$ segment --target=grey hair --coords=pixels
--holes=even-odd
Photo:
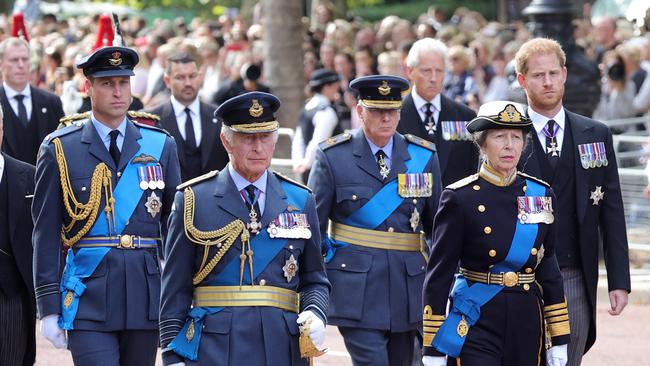
[[[0,60],[2,60],[6,51],[7,47],[11,47],[24,46],[27,48],[28,52],[30,52],[30,46],[28,42],[21,38],[13,37],[11,37],[6,39],[0,43]]]
[[[447,46],[442,42],[436,39],[431,38],[427,37],[414,42],[408,54],[406,62],[407,66],[412,68],[416,67],[419,63],[421,53],[430,52],[439,54],[445,61],[447,57],[448,50]]]
[[[233,136],[235,131],[233,131],[230,127],[225,125],[226,124],[222,124],[220,134],[223,135],[226,140],[230,144],[234,143],[233,142]],[[279,136],[279,130],[278,132],[277,130],[273,132],[274,143],[277,143]]]

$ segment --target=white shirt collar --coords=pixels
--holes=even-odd
[[[413,86],[412,93],[411,92],[416,109],[421,112],[424,112],[423,108],[426,103],[431,103],[435,107],[435,111],[441,111],[441,97],[439,92],[432,100],[428,101],[423,98],[418,94],[415,86]]]
[[[536,112],[529,106],[527,109],[528,114],[532,121],[536,132],[540,134],[541,132],[546,126],[549,120],[552,119],[557,123],[561,130],[565,130],[565,113],[563,107],[561,107],[557,114],[553,118],[549,118],[540,114]]]
[[[5,163],[5,159],[3,155],[3,154],[0,153],[0,182],[1,182],[4,171]]]
[[[177,118],[185,116],[185,109],[186,107],[182,104],[172,95],[170,99],[172,106],[174,110],[174,113]],[[193,115],[200,118],[200,109],[199,98],[197,97],[191,104],[187,106],[190,110]]]
[[[21,94],[25,96],[25,98],[31,98],[31,89],[29,84],[27,84],[25,88],[21,91],[17,91],[13,89],[5,82],[3,82],[3,86],[8,100],[12,100],[15,96],[16,95]]]

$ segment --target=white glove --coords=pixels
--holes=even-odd
[[[422,358],[422,362],[424,366],[445,366],[447,362],[446,361],[446,357],[444,356],[423,356]]]
[[[53,344],[55,348],[59,349],[63,349],[67,348],[67,340],[65,332],[58,326],[58,322],[59,314],[53,314],[44,317],[41,321],[40,326],[40,331],[43,336]]]
[[[167,366],[185,366],[185,363],[183,362],[176,362],[178,363],[174,363]]]
[[[565,366],[568,361],[568,357],[567,346],[565,343],[564,345],[552,346],[547,352],[547,366]]]
[[[310,319],[312,320],[310,327],[310,333],[309,335],[314,345],[320,349],[324,346],[325,334],[325,326],[322,320],[315,314],[310,310],[306,310],[299,314],[297,321],[298,324],[301,324]]]

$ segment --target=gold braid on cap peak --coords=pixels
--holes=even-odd
[[[217,230],[201,231],[194,226],[195,195],[191,187],[187,187],[184,191],[184,229],[186,236],[191,242],[204,246],[204,251],[202,261],[198,271],[193,278],[193,284],[196,285],[208,276],[238,237],[241,237],[242,245],[243,249],[250,240],[250,234],[245,225],[242,221],[238,219]],[[215,245],[218,249],[216,254],[208,261],[209,248]],[[252,250],[249,257],[251,267],[252,267]],[[242,279],[240,274],[240,286]],[[253,272],[251,268],[251,277]]]
[[[364,106],[368,108],[389,109],[397,109],[401,108],[402,104],[401,100],[376,100],[362,99],[361,101]]]
[[[112,194],[112,174],[110,170],[103,162],[98,164],[95,168],[91,179],[90,192],[88,202],[84,204],[77,201],[69,177],[66,158],[64,154],[63,147],[60,140],[57,138],[52,141],[55,147],[56,158],[59,170],[64,205],[71,220],[69,224],[62,226],[61,239],[66,246],[71,247],[80,239],[88,233],[94,224],[98,214],[103,188],[105,195],[106,204],[105,209],[109,230],[114,227],[110,224],[115,222],[114,209],[115,203],[115,199]],[[72,231],[76,222],[85,220],[83,227],[71,238],[66,235]]]
[[[253,133],[272,132],[276,131],[279,127],[279,123],[276,119],[272,121],[256,123],[236,124],[229,125],[230,129],[236,132],[247,133]]]

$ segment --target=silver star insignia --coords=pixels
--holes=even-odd
[[[602,186],[596,186],[595,190],[592,192],[590,192],[590,197],[589,199],[593,200],[593,205],[598,205],[600,201],[604,198],[604,192],[602,192]]]
[[[425,126],[425,128],[427,132],[429,135],[433,135],[434,134],[436,130],[435,125],[433,122],[428,122]]]

